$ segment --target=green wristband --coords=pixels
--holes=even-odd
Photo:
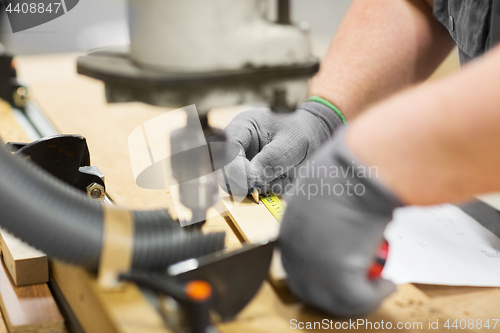
[[[328,107],[334,111],[337,114],[344,124],[348,124],[347,123],[345,116],[342,113],[337,107],[327,100],[321,97],[317,96],[312,96],[302,102],[304,102],[311,101],[320,103]]]

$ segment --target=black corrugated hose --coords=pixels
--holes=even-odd
[[[0,141],[0,226],[14,235],[53,258],[94,269],[98,267],[103,238],[103,210],[100,204],[88,198],[35,165],[17,156],[12,155],[3,148],[4,144]],[[133,212],[135,224],[133,259],[133,267],[154,270],[164,268],[170,264],[186,259],[197,257],[223,249],[225,233],[203,234],[197,231],[187,232],[180,228],[171,218],[166,210]]]

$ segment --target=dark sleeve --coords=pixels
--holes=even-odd
[[[490,43],[490,21],[492,2],[493,0],[435,0],[433,11],[434,17],[447,29],[459,48],[460,58],[462,64],[485,53],[489,47]]]

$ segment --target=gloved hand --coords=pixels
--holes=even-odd
[[[336,136],[316,153],[309,164],[308,177],[300,178],[287,199],[288,204],[282,222],[279,239],[284,267],[288,274],[288,283],[293,292],[305,303],[332,314],[342,316],[355,316],[374,310],[386,296],[394,291],[393,283],[383,279],[369,280],[367,274],[382,240],[385,227],[391,221],[393,210],[403,204],[378,180],[378,169],[362,165],[344,143],[345,129],[341,129]]]
[[[234,161],[226,166],[226,180],[233,194],[246,195],[253,186],[257,187],[261,193],[266,193],[269,189],[278,194],[293,180],[297,169],[311,154],[315,149],[328,139],[343,122],[339,115],[331,108],[318,102],[307,101],[299,104],[296,111],[290,114],[275,114],[270,109],[264,108],[244,112],[235,117],[225,130],[229,148],[227,154],[231,159],[238,156]]]

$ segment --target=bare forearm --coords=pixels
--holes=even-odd
[[[311,84],[310,94],[320,96],[328,100],[340,108],[348,120],[353,118],[369,105],[382,99],[397,91],[427,78],[450,51],[453,45],[450,37],[446,30],[433,18],[431,6],[422,0],[356,0],[352,4],[337,33],[324,60],[320,71]]]
[[[364,162],[378,167],[380,176],[407,204],[433,204],[459,201],[475,195],[500,189],[500,94],[498,90],[500,74],[500,49],[498,46],[486,56],[464,67],[462,71],[434,83],[426,84],[403,93],[370,109],[349,127],[346,141]]]

